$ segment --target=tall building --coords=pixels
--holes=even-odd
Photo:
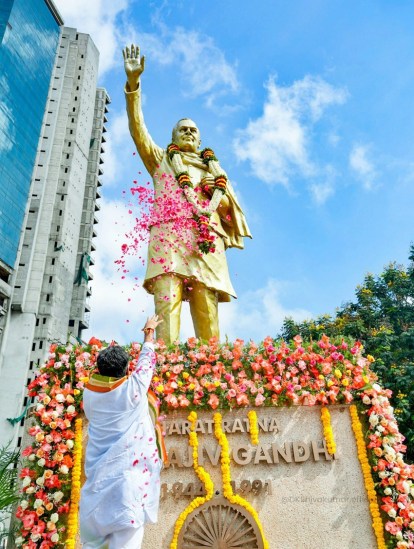
[[[11,438],[17,443],[20,436],[19,428],[8,423],[5,419],[18,417],[27,403],[25,388],[33,373],[46,357],[49,345],[52,341],[66,342],[70,336],[80,339],[83,329],[88,326],[88,297],[91,293],[89,267],[92,261],[91,253],[95,249],[92,242],[96,229],[100,179],[107,107],[110,101],[105,89],[96,88],[99,54],[90,36],[62,26],[50,83],[31,180],[30,194],[14,278],[11,306],[6,317],[0,356],[0,445]]]
[[[64,23],[50,2],[35,0],[2,0],[0,4],[0,337],[4,324],[1,320],[5,315],[9,305],[13,271],[17,256],[22,227],[24,221],[32,174],[38,143],[60,32],[60,26]]]

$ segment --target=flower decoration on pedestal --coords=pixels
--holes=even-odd
[[[157,349],[157,372],[152,381],[152,389],[161,401],[161,409],[214,410],[251,406],[255,407],[301,405],[307,406],[354,403],[366,432],[359,437],[367,446],[365,466],[370,468],[374,489],[379,499],[382,519],[385,523],[385,539],[389,548],[408,549],[414,547],[414,467],[404,462],[405,446],[389,402],[390,392],[380,387],[360,343],[342,340],[333,342],[323,335],[319,341],[305,342],[297,335],[290,344],[269,337],[259,344],[238,340],[221,344],[214,338],[206,344],[191,337],[187,342],[168,348],[159,341]],[[77,491],[71,496],[73,470],[77,461],[75,421],[82,412],[82,400],[84,384],[95,369],[96,357],[103,343],[94,337],[87,345],[52,345],[47,360],[28,387],[30,396],[35,397],[36,402],[29,430],[33,442],[21,452],[27,461],[21,472],[22,496],[16,515],[22,521],[16,545],[29,549],[50,549],[64,546],[68,537],[68,517],[71,504],[79,496]],[[141,347],[137,342],[125,348],[131,357],[131,369],[136,363]],[[379,530],[382,524],[375,513],[374,529]],[[69,543],[74,538],[69,520]]]

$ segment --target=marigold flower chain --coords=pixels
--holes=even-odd
[[[368,496],[370,512],[372,517],[373,522],[372,524],[378,544],[378,549],[386,549],[386,545],[383,530],[383,523],[380,515],[374,483],[372,478],[371,469],[368,458],[366,446],[360,421],[358,415],[357,409],[355,405],[350,405],[350,411],[352,426],[356,440],[358,456],[361,465],[366,491]]]
[[[215,233],[210,226],[209,218],[217,209],[222,198],[222,194],[226,192],[227,182],[227,176],[220,167],[219,163],[211,149],[204,149],[200,154],[203,163],[207,165],[210,172],[214,179],[214,190],[213,195],[209,201],[199,199],[193,186],[188,170],[186,170],[179,148],[174,142],[167,146],[167,151],[176,180],[183,192],[187,201],[194,209],[194,218],[198,231],[197,243],[199,251],[203,254],[214,253],[216,249],[214,242],[217,239]]]
[[[193,410],[188,417],[190,424],[189,443],[192,448],[193,464],[194,469],[197,475],[204,487],[206,492],[206,496],[195,498],[184,510],[179,516],[175,524],[174,529],[173,538],[170,545],[170,549],[177,549],[178,538],[183,525],[188,516],[196,509],[212,498],[214,493],[214,484],[209,474],[203,467],[199,465],[198,458],[198,437],[195,431],[197,419],[197,414]]]
[[[262,537],[264,549],[269,549],[269,544],[265,537],[263,528],[257,512],[250,503],[240,496],[233,493],[231,482],[230,457],[230,450],[227,438],[222,428],[222,415],[219,413],[215,413],[213,418],[214,420],[214,432],[219,444],[221,448],[221,468],[223,488],[223,495],[231,503],[239,505],[249,512],[256,523]]]
[[[78,518],[81,484],[82,462],[82,419],[78,417],[75,421],[75,443],[73,455],[74,461],[72,472],[71,501],[69,514],[67,524],[67,530],[66,549],[75,549],[76,541],[76,537],[78,530]]]
[[[256,445],[259,443],[259,433],[258,422],[257,413],[253,410],[252,410],[248,412],[249,427],[251,444]]]
[[[323,427],[323,432],[329,454],[333,455],[336,451],[336,445],[334,437],[333,430],[331,424],[331,417],[328,408],[322,406],[321,411],[321,419]]]

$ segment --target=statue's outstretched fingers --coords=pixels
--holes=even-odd
[[[141,65],[143,71],[145,67],[145,56],[142,56],[141,59]]]
[[[131,44],[131,58],[135,58],[135,48],[134,44]]]
[[[128,46],[127,45],[125,49],[126,59],[129,59],[130,57],[130,51]]]

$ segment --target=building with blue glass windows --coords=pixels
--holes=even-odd
[[[0,10],[0,253],[0,265],[3,281],[11,273],[15,265],[22,227],[24,220],[35,158],[60,32],[60,27],[63,23],[52,4],[37,0],[2,0]]]
[[[90,36],[73,28],[65,27],[51,0],[0,0],[0,324],[0,446],[10,440],[20,447],[24,431],[24,412],[30,404],[25,386],[46,358],[51,342],[79,339],[88,324],[92,256],[99,204],[104,145],[109,98],[104,88],[97,88],[99,53]]]

